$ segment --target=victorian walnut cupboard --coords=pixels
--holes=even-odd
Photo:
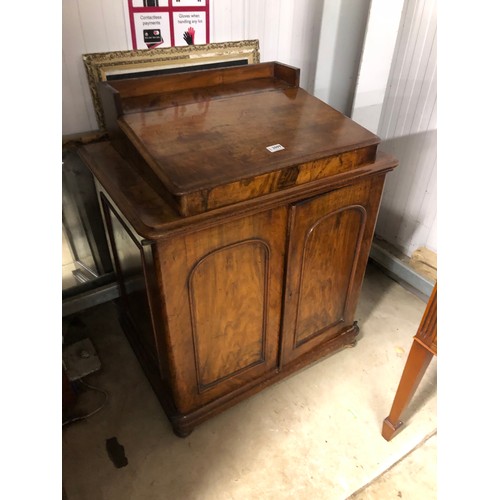
[[[177,435],[186,436],[203,421],[282,378],[343,347],[354,344],[358,330],[355,312],[376,222],[385,175],[398,164],[394,158],[377,151],[379,138],[299,87],[299,70],[279,63],[262,63],[254,65],[103,82],[100,91],[109,139],[82,147],[79,153],[95,177],[121,292],[121,320],[125,331]]]

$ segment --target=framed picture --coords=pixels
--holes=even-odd
[[[99,128],[103,131],[105,127],[102,107],[98,92],[98,83],[102,81],[149,76],[188,71],[195,69],[207,69],[260,63],[259,40],[242,41],[183,46],[134,51],[124,51],[84,54],[83,58]]]

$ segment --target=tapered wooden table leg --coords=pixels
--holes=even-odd
[[[382,436],[389,441],[403,423],[400,419],[403,412],[412,398],[429,364],[433,357],[433,353],[414,339],[395,397],[389,416],[383,421]]]
[[[433,356],[437,356],[437,281],[432,292],[425,311],[414,339],[394,400],[389,416],[383,421],[382,436],[389,441],[403,424],[400,418],[414,394]]]

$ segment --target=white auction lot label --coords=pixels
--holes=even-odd
[[[267,150],[271,152],[274,152],[286,149],[280,144],[276,144],[274,145],[273,145],[266,147]]]

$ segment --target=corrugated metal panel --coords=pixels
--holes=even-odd
[[[211,31],[212,35],[212,42],[234,41],[248,39],[258,39],[260,43],[261,62],[275,60],[301,68],[301,85],[309,91],[313,90],[324,0],[214,0],[211,5],[212,19]]]
[[[381,149],[394,154],[400,161],[400,167],[388,177],[376,230],[378,236],[397,247],[410,256],[418,247],[425,246],[437,252],[436,229],[437,210],[436,205],[437,190],[436,177],[437,129],[437,84],[436,37],[437,33],[436,16],[436,0],[406,0],[402,14],[401,23],[378,132],[383,141]]]

